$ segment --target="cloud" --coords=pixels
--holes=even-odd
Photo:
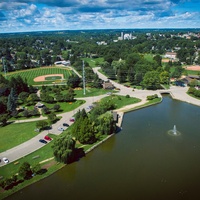
[[[0,11],[0,21],[5,21],[6,19],[5,15]]]
[[[169,26],[174,25],[181,26],[181,24],[185,26],[199,26],[198,22],[200,14],[191,10],[189,11],[185,5],[180,11],[179,7],[185,3],[198,2],[198,0],[1,0],[0,7],[0,30],[7,30],[6,22],[11,28],[15,26],[22,29],[38,30],[45,29],[49,30],[58,29],[76,29],[99,28],[121,28],[147,27]]]
[[[16,10],[12,11],[11,15],[13,15],[13,17],[18,18],[24,18],[36,16],[40,14],[39,10],[38,10],[36,5],[32,4],[30,5],[29,5],[24,8],[23,8]]]

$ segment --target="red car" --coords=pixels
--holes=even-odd
[[[75,120],[75,118],[70,118],[70,122],[74,122]]]
[[[46,140],[51,141],[53,139],[51,138],[47,135],[43,138]]]

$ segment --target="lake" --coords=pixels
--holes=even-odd
[[[162,103],[125,114],[122,126],[122,131],[112,137],[93,151],[88,154],[78,162],[71,164],[65,167],[49,177],[18,192],[6,199],[15,200],[27,199],[31,200],[40,199],[66,199],[75,200],[79,199],[86,200],[118,199],[129,200],[145,200],[150,199],[159,200],[200,199],[200,193],[199,187],[200,183],[200,108],[183,102],[177,101],[166,95],[163,99]],[[169,131],[173,129],[175,124],[180,135],[170,135]]]

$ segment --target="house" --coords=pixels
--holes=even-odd
[[[106,89],[114,89],[115,88],[113,84],[109,81],[105,81],[103,84],[103,88]]]
[[[163,57],[168,58],[172,60],[175,60],[177,57],[177,53],[175,52],[166,52],[165,56]]]
[[[65,61],[65,60],[61,61],[57,61],[53,64],[57,65],[61,65],[70,66],[71,64],[69,60]]]
[[[191,81],[197,79],[195,80],[200,80],[200,76],[196,75],[189,75],[180,80],[186,85],[187,85],[191,83]]]
[[[44,106],[45,105],[40,102],[39,102],[34,106],[38,108],[43,108]]]

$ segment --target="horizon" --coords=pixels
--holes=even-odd
[[[106,28],[104,29],[77,29],[63,30],[65,29],[61,30],[39,30],[27,31],[11,32],[5,32],[1,33],[0,31],[0,35],[9,34],[20,34],[31,33],[35,33],[52,32],[65,32],[82,31],[134,31],[132,32],[139,30],[147,30],[156,31],[161,30],[166,31],[164,30],[176,31],[180,30],[181,31],[193,30],[193,31],[195,30],[200,31],[200,28]]]
[[[200,2],[197,0],[134,0],[136,1],[128,0],[48,0],[8,0],[2,0],[0,4],[0,33],[10,33],[29,32],[50,31],[77,30],[127,29],[196,29],[200,28]]]

